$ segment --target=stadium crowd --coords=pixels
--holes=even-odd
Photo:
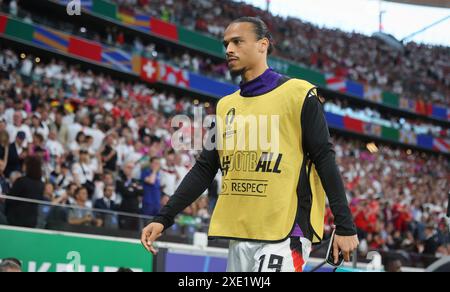
[[[38,24],[57,29],[68,33],[74,35],[106,44],[110,46],[122,49],[127,52],[135,54],[140,54],[150,59],[156,59],[189,71],[202,74],[226,82],[237,82],[239,78],[230,75],[225,60],[217,60],[217,58],[210,58],[201,54],[197,54],[192,51],[175,49],[169,46],[159,44],[126,34],[121,30],[114,26],[110,27],[90,27],[87,25],[79,25],[76,23],[67,22],[38,11],[32,11],[27,7],[22,7],[20,1],[17,7],[17,12],[13,14],[21,18],[26,22],[32,24]],[[11,9],[6,5],[2,5],[0,0],[0,8],[3,12],[11,14]]]
[[[446,216],[450,177],[450,166],[448,158],[430,155],[384,145],[370,151],[363,142],[340,137],[334,139],[337,161],[345,182],[350,204],[362,243],[360,247],[361,251],[379,250],[383,251],[394,250],[400,250],[409,253],[443,256],[450,255],[449,221]]]
[[[222,0],[184,0],[180,1],[166,0],[113,0],[123,9],[158,17],[220,38],[228,24],[242,15],[251,16],[259,16],[266,22],[273,33],[277,48],[276,55],[322,71],[363,83],[370,86],[375,86],[409,98],[447,106],[450,105],[450,76],[449,72],[450,54],[448,47],[422,45],[412,42],[405,44],[403,50],[394,50],[383,42],[375,38],[356,33],[349,33],[336,29],[328,29],[319,27],[296,18],[283,18],[240,1]]]
[[[371,87],[377,87],[423,103],[427,102],[450,107],[450,76],[449,72],[450,54],[448,47],[421,45],[412,42],[405,44],[403,50],[396,50],[379,39],[355,33],[349,33],[334,29],[321,28],[294,18],[284,18],[272,15],[268,12],[244,3],[230,0],[224,1],[215,0],[209,1],[185,0],[180,1],[166,0],[114,0],[120,7],[121,11],[137,12],[161,18],[184,26],[220,38],[228,24],[242,14],[261,17],[268,25],[277,41],[275,55],[338,77],[350,79]],[[81,26],[74,23],[59,21],[48,16],[22,9],[20,1],[11,0],[8,5],[1,6],[5,12],[23,17],[27,22],[34,22],[58,28],[67,32],[111,45],[129,49],[147,56],[160,59],[187,69],[230,82],[238,81],[230,75],[224,62],[180,50],[173,50],[168,46],[158,46],[151,42],[130,36],[113,26],[104,28]]]
[[[175,50],[169,46],[157,45],[155,43],[143,41],[138,37],[125,36],[124,33],[114,27],[88,29],[78,26],[74,23],[66,22],[62,22],[46,15],[24,9],[19,6],[17,13],[28,21],[54,27],[67,32],[108,44],[112,46],[119,47],[128,51],[140,54],[150,59],[154,59],[197,73],[227,82],[238,82],[239,78],[231,76],[225,62],[216,60],[185,50]],[[327,111],[337,114],[346,115],[370,123],[415,133],[416,134],[428,134],[440,138],[450,138],[450,129],[445,128],[425,121],[423,119],[401,118],[369,108],[351,108],[346,101],[334,100],[326,106]],[[30,68],[32,60],[28,58],[26,67]],[[6,12],[9,9],[3,8]]]

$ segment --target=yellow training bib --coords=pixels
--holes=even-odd
[[[301,114],[304,102],[309,92],[314,89],[313,85],[303,80],[291,79],[269,93],[254,97],[242,97],[239,91],[220,100],[217,106],[217,142],[223,177],[222,190],[212,217],[209,232],[209,237],[216,237],[265,241],[280,241],[286,239],[293,229],[298,209],[298,188],[304,157],[302,142]],[[314,169],[309,181],[311,182],[314,196],[310,216],[315,232],[322,233],[325,198],[322,186]]]

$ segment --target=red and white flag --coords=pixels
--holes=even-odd
[[[346,92],[347,88],[346,80],[344,78],[336,76],[333,74],[326,74],[326,80],[327,86],[329,89],[341,92]]]
[[[160,64],[159,76],[159,80],[163,82],[185,88],[187,88],[190,86],[189,79],[189,72],[185,70],[179,69],[166,64]]]
[[[433,149],[438,151],[446,153],[450,153],[450,141],[448,140],[443,139],[439,138],[434,138],[433,141]]]
[[[159,71],[159,66],[158,62],[153,60],[149,60],[145,58],[141,58],[141,76],[142,80],[153,83],[157,81],[158,81]]]

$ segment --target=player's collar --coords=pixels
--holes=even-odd
[[[261,95],[271,91],[279,85],[279,80],[283,76],[269,68],[261,75],[255,79],[246,83],[241,83],[240,86],[241,92],[241,96],[247,97],[251,97]]]

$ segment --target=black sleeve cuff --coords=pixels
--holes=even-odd
[[[349,230],[336,228],[336,234],[340,236],[352,236],[357,234],[356,230]]]
[[[156,216],[152,221],[152,223],[159,223],[163,225],[164,227],[164,228],[163,232],[167,230],[169,228],[174,224],[174,220],[168,219],[162,216]]]
[[[353,236],[357,234],[356,227],[349,228],[340,226],[336,226],[336,234],[340,236]]]

